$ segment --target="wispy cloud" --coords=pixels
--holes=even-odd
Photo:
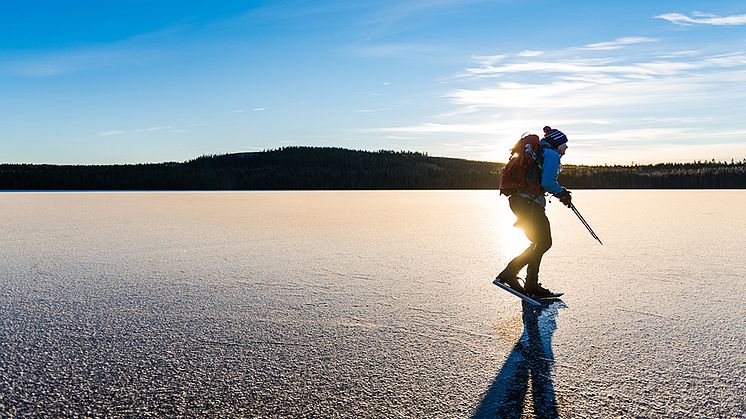
[[[363,109],[359,109],[353,111],[356,113],[369,113],[382,112],[389,111],[394,109],[394,107],[386,107],[385,108],[381,108]]]
[[[385,136],[382,138],[389,140],[411,140],[416,139],[419,137],[411,136],[403,136],[391,135],[387,135],[389,136]]]
[[[482,124],[460,123],[424,123],[419,125],[382,128],[373,130],[379,132],[389,132],[417,134],[436,133],[445,133],[492,134],[503,131],[505,125],[500,123],[486,123]]]
[[[523,57],[535,57],[543,54],[544,52],[543,51],[533,50],[525,50],[518,53],[518,56]]]
[[[603,51],[620,49],[626,46],[635,44],[656,42],[660,41],[658,39],[645,37],[622,37],[611,41],[601,42],[588,44],[582,47],[576,48],[582,50],[588,50]]]
[[[692,25],[712,25],[721,26],[744,25],[746,24],[746,14],[723,16],[719,16],[711,14],[698,12],[694,12],[691,17],[680,13],[668,13],[655,16],[654,18],[666,20],[672,23],[679,25],[691,26]]]
[[[612,114],[613,110],[629,112],[628,106],[658,106],[674,108],[686,103],[713,103],[717,94],[723,94],[721,100],[744,96],[744,89],[735,87],[727,81],[746,80],[746,56],[733,61],[731,57],[723,57],[721,62],[714,58],[707,60],[705,65],[690,63],[680,66],[654,66],[646,65],[632,66],[640,70],[631,74],[628,68],[623,69],[622,77],[588,77],[583,74],[561,74],[546,83],[501,82],[493,85],[469,89],[454,89],[446,95],[454,103],[468,108],[473,113],[475,109],[495,109],[513,111],[523,109],[537,113],[541,111],[578,109],[582,112],[595,114],[604,110]],[[643,74],[647,77],[633,77]]]
[[[178,133],[189,132],[185,129],[180,129],[169,126],[154,126],[156,127],[139,128],[123,130],[113,130],[97,132],[96,135],[104,137],[113,136],[132,134],[142,133],[163,132],[174,133]]]
[[[550,99],[589,87],[591,83],[581,82],[557,82],[550,84],[526,84],[514,82],[499,83],[494,87],[488,87],[476,89],[459,89],[451,91],[447,95],[454,103],[473,107],[522,108],[528,108],[542,105],[543,100],[547,104],[555,103],[561,105],[559,101],[551,103]]]
[[[688,61],[677,60],[655,60],[621,64],[620,59],[597,59],[593,58],[532,62],[518,62],[508,63],[499,66],[489,65],[466,69],[467,73],[474,76],[517,73],[521,74],[536,73],[556,73],[572,75],[611,75],[627,78],[639,78],[639,76],[661,76],[674,75],[693,70],[716,67],[740,66],[746,64],[746,54],[738,52],[700,58]]]
[[[492,65],[507,58],[507,54],[499,54],[495,55],[472,55],[471,58],[477,62],[482,65]]]
[[[629,157],[638,154],[634,161],[642,161],[639,155],[668,146],[679,150],[679,145],[706,145],[716,138],[722,143],[742,142],[743,135],[735,124],[746,100],[746,53],[721,49],[720,53],[705,54],[695,49],[662,53],[641,46],[659,40],[645,37],[623,37],[608,42],[587,44],[582,47],[568,47],[533,56],[517,53],[471,56],[476,63],[455,77],[444,81],[457,84],[442,96],[450,105],[450,110],[436,114],[421,123],[378,128],[377,132],[389,135],[416,135],[431,141],[452,142],[455,135],[463,141],[492,139],[492,146],[484,148],[479,158],[505,160],[504,151],[525,131],[540,131],[540,127],[547,124],[560,127],[570,136],[573,150],[568,162],[630,162]],[[709,157],[724,158],[734,152],[731,146]],[[674,160],[670,153],[651,157],[650,161]]]
[[[257,108],[247,109],[235,109],[230,112],[235,113],[255,112],[260,112],[268,110],[268,108],[264,107],[255,107]]]
[[[674,51],[661,54],[657,57],[666,59],[671,58],[688,57],[692,57],[703,54],[700,50],[684,50],[680,51]]]

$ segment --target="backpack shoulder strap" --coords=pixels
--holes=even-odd
[[[537,157],[536,161],[540,170],[544,169],[543,168],[544,156],[544,152],[547,147],[546,146],[539,143],[539,149],[538,147]]]

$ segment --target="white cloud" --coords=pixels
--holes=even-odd
[[[255,112],[259,112],[267,110],[267,108],[263,107],[256,107],[258,108],[253,108],[252,111]]]
[[[496,55],[472,55],[471,58],[479,63],[483,65],[491,65],[496,63],[508,57],[504,54],[498,54]]]
[[[549,102],[551,98],[560,96],[592,86],[588,83],[576,82],[558,82],[550,84],[526,84],[511,82],[513,83],[500,83],[496,86],[477,89],[459,89],[451,91],[447,96],[452,99],[455,104],[484,107],[528,108],[542,106],[542,101]]]
[[[646,128],[622,129],[598,131],[597,132],[587,131],[584,133],[573,134],[572,140],[581,142],[602,139],[607,142],[616,143],[624,142],[628,143],[633,142],[656,142],[655,139],[659,140],[664,139],[667,141],[679,140],[692,137],[692,133],[691,129],[685,128],[673,128],[650,127]]]
[[[157,127],[142,128],[130,130],[133,132],[152,132],[166,130],[172,129],[172,127],[170,126],[155,126]]]
[[[154,126],[156,127],[139,128],[124,130],[113,130],[97,132],[96,135],[99,136],[113,136],[130,134],[137,133],[147,133],[161,131],[171,132],[174,133],[186,132],[189,130],[171,128],[171,126]]]
[[[127,133],[127,131],[117,130],[112,130],[110,131],[104,131],[96,133],[96,135],[101,136],[107,136],[122,135],[126,133]]]
[[[416,135],[419,140],[442,146],[461,145],[462,156],[504,161],[504,153],[524,131],[539,132],[544,124],[559,128],[569,134],[572,151],[567,163],[617,163],[642,162],[647,154],[650,162],[718,158],[744,158],[738,152],[746,147],[709,147],[711,143],[730,144],[742,143],[746,133],[739,125],[746,101],[746,53],[722,44],[719,50],[708,46],[709,56],[694,48],[683,50],[658,48],[654,51],[644,45],[659,40],[645,37],[622,37],[609,42],[588,44],[581,48],[567,48],[543,52],[538,60],[518,53],[471,56],[476,64],[442,83],[453,83],[453,87],[443,95],[449,106],[424,121],[380,128],[366,131],[394,136]],[[489,145],[477,149],[467,141],[477,140]],[[696,146],[708,152],[696,153]],[[444,150],[453,156],[456,151]]]
[[[353,111],[356,113],[369,113],[382,112],[389,111],[393,109],[392,107],[386,107],[388,108],[384,108],[364,109],[359,109]]]
[[[654,77],[638,79],[626,79],[610,83],[598,83],[591,80],[581,81],[567,81],[557,80],[547,83],[501,83],[470,89],[454,89],[447,95],[455,105],[467,108],[472,118],[477,118],[480,112],[496,110],[524,116],[528,114],[538,117],[550,117],[560,111],[583,115],[586,119],[601,120],[614,119],[613,115],[620,113],[627,114],[646,109],[656,113],[642,117],[658,116],[657,112],[667,112],[684,107],[689,107],[722,109],[718,113],[734,111],[746,97],[746,88],[742,87],[746,79],[746,73],[733,69],[685,76],[679,75]],[[724,107],[729,100],[732,106]]]
[[[658,39],[645,37],[621,37],[612,41],[593,43],[577,48],[580,50],[590,50],[601,51],[621,49],[622,48],[629,45],[644,43],[658,42]]]
[[[541,51],[533,50],[525,50],[519,53],[518,52],[518,56],[523,57],[533,57],[541,55],[545,52]]]
[[[385,132],[408,133],[416,134],[431,133],[470,133],[493,134],[503,130],[503,125],[499,124],[452,124],[430,123],[423,123],[423,124],[412,126],[407,126],[393,127],[374,129],[373,132]]]
[[[738,66],[746,64],[746,54],[737,52],[684,61],[680,60],[665,60],[645,61],[627,64],[619,64],[618,60],[608,59],[579,59],[509,63],[500,66],[486,65],[476,68],[466,68],[466,75],[481,76],[504,74],[553,73],[564,73],[573,76],[602,75],[612,75],[618,77],[653,76],[670,76],[693,70],[716,67],[727,67]]]
[[[413,140],[418,138],[419,137],[411,136],[403,136],[391,135],[387,135],[389,136],[385,136],[382,138],[389,140]]]
[[[697,122],[703,120],[701,119],[694,118],[688,117],[689,118],[679,117],[667,117],[663,118],[659,117],[647,117],[640,119],[643,121],[657,122],[668,123],[686,123],[688,124]]]
[[[681,57],[694,56],[698,55],[702,52],[698,50],[684,50],[680,51],[677,51],[669,52],[664,55],[667,57]]]
[[[507,120],[498,116],[483,118],[493,122],[484,121],[467,123],[423,123],[418,125],[380,128],[364,131],[371,132],[390,132],[416,134],[435,134],[448,133],[471,134],[485,134],[506,137],[516,140],[525,132],[539,132],[542,124],[537,125],[537,121],[533,119],[511,119]],[[553,118],[551,124],[559,126],[567,126],[583,124],[588,124],[594,126],[606,126],[611,122],[604,120],[572,119],[565,119]],[[386,138],[404,138],[406,137],[388,136]]]
[[[719,142],[704,144],[684,144],[680,143],[664,144],[635,144],[631,146],[621,143],[617,144],[608,143],[596,149],[570,149],[563,161],[567,160],[566,164],[601,164],[605,163],[614,164],[629,164],[633,162],[640,164],[648,164],[664,162],[691,162],[695,160],[708,160],[712,158],[722,161],[729,161],[733,158],[740,161],[746,154],[746,143],[735,143]]]
[[[715,25],[719,26],[734,25],[746,25],[746,14],[725,16],[720,16],[698,12],[694,12],[691,17],[680,13],[669,13],[655,16],[654,18],[666,20],[672,23],[680,25],[693,25],[697,24],[704,25]]]

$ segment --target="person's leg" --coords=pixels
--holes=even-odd
[[[541,262],[543,255],[552,247],[552,241],[550,224],[543,208],[537,204],[531,213],[532,230],[527,230],[527,235],[531,234],[529,238],[535,246],[528,259],[528,263],[525,288],[529,289],[535,287],[538,283],[538,276]]]
[[[532,203],[528,200],[524,198],[516,196],[510,196],[509,201],[510,207],[517,219],[516,225],[523,229],[526,235],[532,242],[522,253],[509,262],[508,266],[497,276],[500,278],[510,278],[514,277],[531,261],[534,254],[534,250],[536,245],[531,237],[535,235],[528,232],[533,230]]]
[[[535,244],[532,243],[519,255],[509,262],[505,269],[500,273],[499,277],[515,277],[531,260],[534,253]]]

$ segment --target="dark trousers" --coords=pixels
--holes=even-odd
[[[543,254],[551,247],[552,243],[550,224],[544,209],[541,205],[523,197],[515,195],[509,197],[510,208],[517,217],[517,221],[515,225],[523,229],[525,234],[531,243],[525,251],[511,261],[500,275],[506,277],[515,276],[527,265],[526,285],[536,285],[538,281],[538,274]]]

